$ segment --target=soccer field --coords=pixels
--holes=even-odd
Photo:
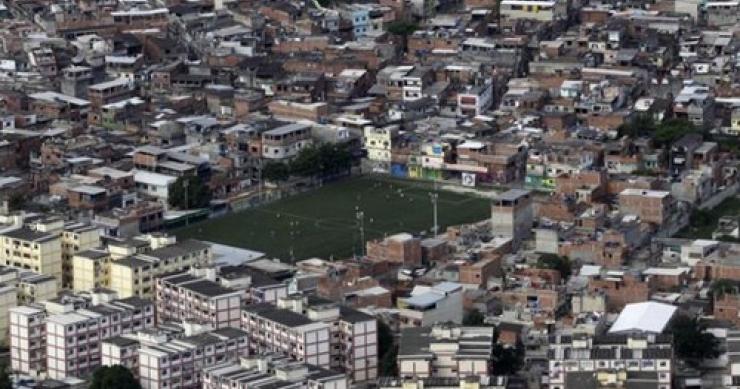
[[[356,209],[364,212],[365,239],[369,240],[400,232],[420,233],[425,230],[429,235],[433,225],[433,215],[430,194],[433,190],[430,184],[381,178],[361,177],[326,185],[316,190],[290,197],[259,207],[190,225],[173,231],[180,238],[195,238],[265,252],[270,256],[284,260],[299,260],[313,257],[342,259],[359,252],[362,248]],[[442,232],[447,226],[483,220],[490,217],[489,200],[477,196],[440,190],[438,200],[438,221]]]

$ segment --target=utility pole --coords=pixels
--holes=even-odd
[[[359,211],[359,207],[356,207],[356,217],[358,224],[360,234],[361,246],[361,255],[364,256],[365,254],[365,245],[366,247],[364,228],[364,212],[360,210]]]
[[[438,193],[429,193],[430,197],[433,207],[433,231],[435,238],[438,234],[438,210],[437,206],[438,200]]]

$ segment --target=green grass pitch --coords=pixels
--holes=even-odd
[[[259,207],[200,222],[174,231],[179,239],[195,238],[264,252],[270,256],[287,261],[304,259],[312,257],[342,259],[361,252],[360,233],[355,209],[364,211],[365,239],[369,240],[401,232],[420,233],[424,230],[429,237],[433,224],[433,216],[430,193],[434,190],[430,184],[385,178],[359,177],[336,183],[328,184],[316,190],[290,197]],[[438,219],[441,232],[448,226],[479,221],[490,217],[490,201],[478,196],[439,190]]]

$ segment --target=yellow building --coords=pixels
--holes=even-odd
[[[22,273],[18,281],[17,290],[18,304],[22,305],[49,300],[56,298],[58,294],[58,280],[52,276],[38,274],[27,272],[29,273]]]
[[[9,310],[17,305],[17,294],[14,286],[3,284],[0,287],[0,344],[7,346],[9,342],[7,342],[9,330]]]
[[[108,288],[110,283],[110,267],[111,255],[108,251],[101,249],[93,249],[80,252],[73,256],[72,263],[73,274],[72,278],[73,282],[72,286],[74,291],[87,291],[101,287]]]
[[[363,129],[363,146],[367,151],[367,156],[366,160],[370,163],[373,171],[377,171],[388,172],[390,168],[392,153],[392,148],[394,141],[398,135],[398,128],[394,126],[379,128],[368,126]]]
[[[7,345],[7,338],[9,327],[9,310],[14,307],[37,302],[54,298],[57,296],[57,288],[56,281],[53,277],[41,275],[29,271],[25,271],[9,267],[0,267],[0,344]]]
[[[208,244],[195,240],[188,240],[153,249],[145,253],[109,262],[109,277],[108,288],[116,292],[120,298],[135,296],[142,297],[153,297],[155,278],[167,273],[184,271],[195,265],[204,265],[210,263],[212,252]],[[153,245],[162,241],[152,240]]]
[[[62,284],[65,289],[73,288],[73,281],[74,273],[72,260],[75,254],[79,252],[99,247],[101,246],[100,231],[98,228],[87,224],[77,223],[73,223],[64,226],[64,230],[61,234],[62,244],[62,263],[63,273]]]
[[[18,229],[6,232],[0,235],[0,254],[3,264],[23,269],[27,269],[41,274],[53,276],[59,281],[62,279],[62,258],[61,239],[59,234],[29,229],[26,226]]]

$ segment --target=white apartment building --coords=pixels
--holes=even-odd
[[[41,377],[46,371],[46,329],[45,320],[47,315],[44,309],[38,307],[24,306],[20,306],[9,309],[11,360],[11,367],[13,371],[29,375],[33,377]]]
[[[241,330],[233,328],[224,328],[175,340],[160,344],[143,346],[139,351],[139,378],[143,389],[188,388],[196,389],[202,387],[202,381],[203,369],[217,364],[235,361],[249,353],[248,334]]]
[[[736,330],[727,330],[724,337],[725,339],[725,349],[727,361],[727,368],[725,373],[723,376],[723,387],[731,389],[740,389],[740,331]]]
[[[228,327],[239,328],[241,320],[241,305],[243,301],[244,291],[227,288],[214,281],[215,277],[215,268],[211,279],[198,277],[186,272],[166,276],[156,279],[156,286],[155,297],[157,308],[157,316],[159,322],[170,320],[178,321],[183,320],[194,320],[198,322],[211,324],[215,328],[221,328]]]
[[[461,324],[463,315],[463,290],[462,285],[450,282],[443,282],[430,287],[419,285],[415,286],[409,297],[398,299],[398,304],[400,320],[400,324],[402,328],[413,327],[423,327],[430,326],[436,323],[449,322]]]
[[[589,336],[584,334],[562,334],[550,336],[548,353],[549,365],[549,389],[584,388],[608,386],[621,387],[631,387],[637,385],[659,389],[671,389],[673,358],[672,340],[670,336],[649,334]]]
[[[303,315],[287,309],[277,308],[273,305],[264,303],[246,305],[242,310],[242,327],[250,336],[250,348],[253,353],[281,353],[294,360],[326,368],[330,368],[330,325],[322,322],[316,322]]]
[[[374,381],[377,377],[378,372],[377,327],[377,318],[349,307],[339,305],[335,302],[315,296],[298,296],[290,298],[281,299],[278,303],[278,308],[285,308],[302,315],[313,321],[327,323],[330,327],[330,369],[345,372],[353,382]]]
[[[46,329],[47,341],[46,348],[47,372],[49,378],[60,379],[67,377],[81,377],[91,373],[101,365],[101,341],[114,336],[154,326],[154,305],[149,301],[136,298],[130,298],[101,304],[87,308],[59,314],[51,315],[46,319]]]
[[[367,160],[372,164],[371,169],[374,172],[389,172],[391,163],[391,151],[394,141],[398,136],[398,126],[389,126],[378,128],[371,126],[366,126],[363,131],[364,135],[363,146],[367,152]]]
[[[413,328],[405,328],[401,333],[397,360],[400,377],[417,378],[430,378],[463,379],[470,376],[485,377],[490,377],[492,370],[492,364],[493,346],[496,340],[495,329],[491,327],[465,327],[448,324],[442,324],[431,327]]]
[[[475,116],[483,114],[491,105],[493,101],[493,84],[491,80],[488,80],[481,85],[469,86],[463,91],[459,92],[457,96],[457,114],[467,116]]]
[[[269,274],[265,272],[251,267],[247,266],[223,266],[219,268],[219,283],[225,287],[240,290],[244,290],[246,294],[244,300],[253,303],[268,303],[277,304],[278,300],[287,296],[289,292],[288,280],[283,275],[275,276]]]
[[[312,144],[311,133],[311,126],[306,124],[298,123],[293,123],[276,128],[262,133],[262,157],[271,160],[281,160],[293,158],[304,148],[308,147]]]
[[[149,328],[133,333],[124,334],[106,339],[101,342],[101,365],[106,366],[111,366],[120,365],[128,368],[138,379],[139,369],[139,350],[143,347],[165,344],[175,339],[196,335],[212,329],[208,325],[204,326],[189,322],[184,322],[180,323],[159,323],[157,327]]]
[[[140,345],[139,340],[133,336],[121,335],[123,336],[115,336],[101,341],[101,366],[110,366],[119,365],[128,368],[134,375],[138,377],[138,352]]]
[[[530,237],[534,221],[534,214],[532,198],[530,192],[526,190],[512,189],[499,194],[492,200],[491,217],[492,235],[498,236],[512,239],[512,245],[516,250],[522,241]]]
[[[232,388],[236,389],[259,388],[304,389],[314,388],[331,389],[346,389],[350,387],[349,380],[345,374],[294,361],[284,357],[267,355],[250,358],[243,358],[238,362],[223,363],[203,369],[203,389],[213,389]]]
[[[177,177],[163,174],[145,171],[136,171],[134,178],[138,194],[149,196],[164,204],[168,204],[170,193],[170,187],[177,181]]]

